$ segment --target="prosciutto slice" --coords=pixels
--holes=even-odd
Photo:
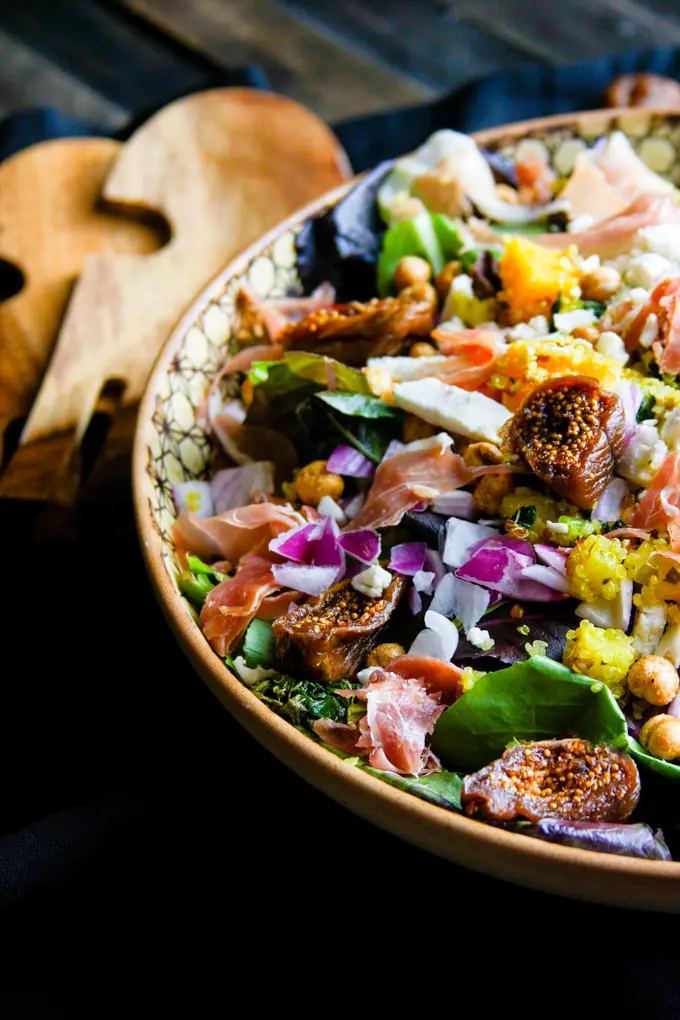
[[[239,330],[249,332],[256,337],[268,337],[272,343],[276,342],[288,325],[299,321],[311,313],[332,305],[335,300],[335,290],[330,283],[323,283],[308,297],[295,296],[266,300],[260,299],[256,293],[247,286],[242,286],[238,294],[237,305],[240,316]]]
[[[183,550],[191,552],[205,559],[220,557],[236,563],[249,551],[256,552],[267,547],[270,541],[285,531],[304,524],[304,518],[289,506],[266,502],[229,510],[216,516],[200,519],[190,512],[183,513],[175,523],[174,536],[178,551]]]
[[[343,530],[354,531],[366,528],[375,529],[398,524],[406,512],[425,500],[430,501],[467,484],[483,474],[515,470],[514,466],[505,464],[471,468],[451,448],[451,439],[443,432],[429,439],[411,443],[405,449],[383,461],[377,468],[373,484],[362,508]]]
[[[334,723],[324,720],[315,721],[313,728],[321,739],[347,753],[355,753],[366,757],[373,767],[381,770],[416,776],[432,770],[432,756],[426,745],[426,737],[432,733],[436,721],[445,708],[440,702],[440,695],[428,691],[421,680],[402,676],[376,669],[372,675],[369,685],[356,693],[357,698],[366,702],[367,709],[358,726]]]
[[[542,247],[564,249],[573,244],[577,246],[582,256],[597,254],[604,258],[612,258],[630,251],[637,243],[638,232],[644,228],[663,224],[668,225],[680,225],[680,208],[670,196],[648,195],[641,195],[620,213],[606,219],[585,231],[578,233],[556,233],[540,235],[536,240]]]
[[[640,340],[651,315],[656,317],[656,339],[651,346],[657,363],[663,372],[676,375],[680,372],[680,277],[663,279],[653,290],[648,303],[642,307],[624,334],[624,340],[628,350],[633,350],[640,346]]]
[[[667,528],[680,514],[680,453],[674,452],[667,456],[652,483],[643,494],[636,509],[628,522],[630,527],[648,530]],[[678,529],[675,523],[674,532]]]
[[[477,390],[488,382],[498,358],[506,346],[502,334],[498,331],[487,328],[478,328],[453,331],[447,330],[444,325],[431,333],[443,354],[447,355],[447,362],[431,374],[449,384],[467,390]]]
[[[234,576],[216,586],[206,597],[200,616],[200,624],[205,636],[217,654],[223,657],[228,654],[243,634],[251,621],[257,615],[264,598],[279,587],[274,579],[272,572],[273,559],[271,553],[262,554],[251,552],[243,556]]]

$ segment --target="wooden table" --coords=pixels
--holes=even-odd
[[[558,6],[523,0],[206,0],[0,0],[0,115],[28,106],[53,105],[68,113],[111,129],[170,98],[214,81],[224,68],[256,63],[265,71],[273,88],[303,102],[329,121],[419,101],[500,69],[531,60],[551,64],[570,63],[626,49],[680,44],[680,3],[676,0],[562,0]]]

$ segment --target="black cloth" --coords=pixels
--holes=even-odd
[[[402,986],[408,976],[428,1013],[437,987],[446,986],[450,1009],[473,993],[480,1009],[541,1002],[557,1016],[570,1002],[590,1016],[595,999],[626,1015],[679,1016],[676,920],[587,905],[510,886],[427,855],[357,817],[311,788],[250,739],[205,688],[176,645],[152,596],[136,542],[129,499],[123,491],[119,500],[80,509],[77,540],[29,542],[45,511],[23,503],[2,505],[5,604],[0,658],[0,936],[11,955],[43,960],[38,982],[31,966],[5,968],[0,993],[8,1017],[80,1005],[100,1016],[103,998],[108,1006],[153,1003],[159,1016],[200,1003],[202,991],[181,966],[167,983],[169,960],[178,952],[186,962],[206,934],[221,957],[220,978],[249,961],[274,989],[279,985],[320,1008],[335,994],[356,1010],[355,984],[363,974],[376,975],[376,989]],[[526,67],[494,76],[428,105],[335,125],[356,170],[414,146],[438,127],[471,129],[557,111],[598,106],[603,89],[614,74],[641,69],[680,75],[678,51],[623,55],[575,68]],[[0,158],[42,139],[102,132],[48,109],[11,116],[0,127]],[[256,68],[233,76],[232,83],[266,84]],[[111,962],[122,957],[143,962],[118,969]]]

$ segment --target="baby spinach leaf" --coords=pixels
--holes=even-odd
[[[316,394],[317,399],[321,400],[335,410],[345,415],[370,419],[389,418],[402,418],[403,414],[400,409],[373,396],[355,392],[329,391],[325,390]]]
[[[627,751],[636,761],[640,765],[654,772],[667,779],[673,780],[677,782],[680,781],[680,765],[659,759],[649,754],[643,746],[631,736],[629,735]]]
[[[265,668],[274,668],[276,664],[275,640],[271,622],[257,619],[253,619],[246,630],[243,647],[243,653],[247,667],[252,668],[260,667]]]
[[[381,419],[377,420],[350,417],[340,420],[330,412],[327,419],[332,426],[344,439],[376,464],[380,463],[384,456],[391,441],[395,438],[400,430],[399,422],[395,419]]]
[[[628,744],[626,720],[606,685],[574,673],[559,663],[540,655],[529,660],[482,677],[439,718],[433,734],[432,749],[448,768],[472,772],[498,758],[513,739],[531,741],[563,737],[575,733],[595,743],[605,742],[624,749]]]
[[[464,777],[459,774],[443,770],[419,777],[406,776],[374,768],[358,756],[352,756],[336,747],[321,741],[321,746],[353,765],[387,783],[446,809],[458,811],[462,811],[461,796]]]

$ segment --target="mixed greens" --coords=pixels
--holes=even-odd
[[[665,860],[677,836],[676,784],[680,776],[680,347],[680,204],[674,187],[647,168],[619,131],[576,155],[572,174],[558,178],[545,160],[484,152],[468,137],[444,130],[408,157],[376,167],[334,208],[306,224],[296,237],[299,272],[306,296],[263,302],[245,287],[239,297],[240,317],[221,372],[205,398],[205,424],[216,440],[215,470],[210,480],[176,486],[179,588],[198,614],[205,637],[243,683],[272,710],[353,766],[441,807],[537,838],[591,850]]]

